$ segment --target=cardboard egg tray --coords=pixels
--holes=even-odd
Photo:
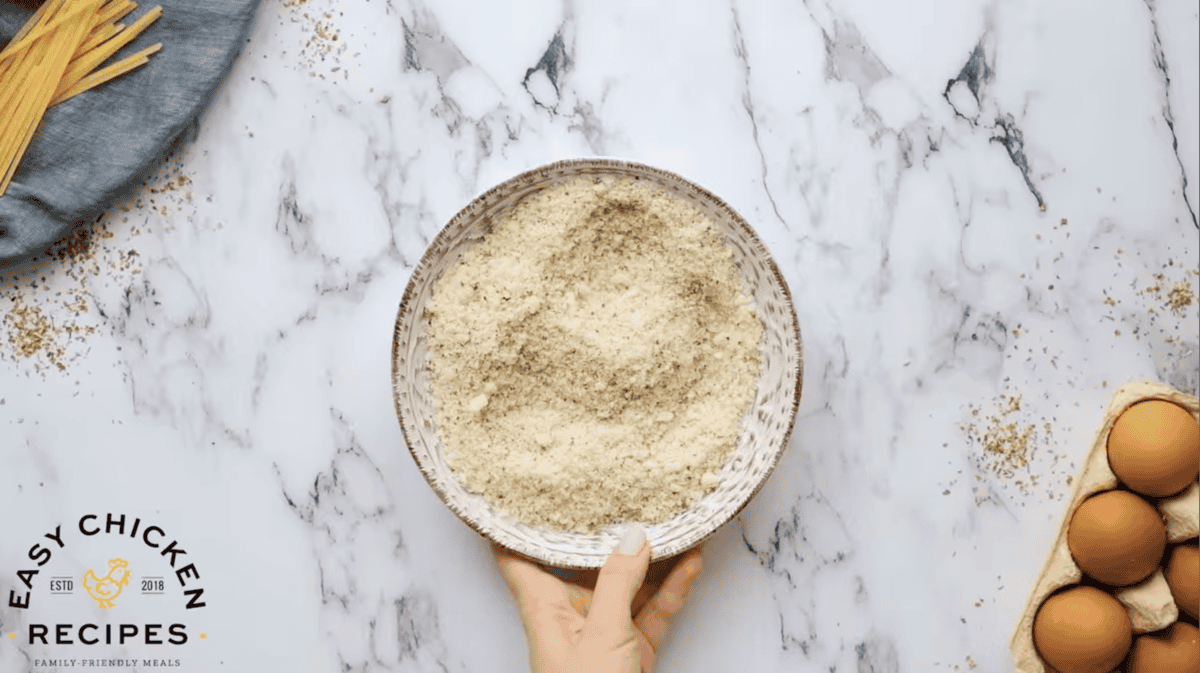
[[[1026,604],[1011,643],[1017,673],[1046,673],[1051,670],[1037,654],[1033,640],[1033,625],[1036,614],[1043,601],[1060,588],[1080,582],[1084,575],[1071,556],[1067,543],[1067,529],[1075,510],[1083,500],[1096,493],[1117,488],[1118,482],[1107,461],[1107,442],[1109,433],[1117,417],[1129,406],[1148,399],[1160,399],[1175,403],[1189,410],[1194,416],[1200,413],[1197,397],[1185,394],[1163,385],[1150,382],[1130,382],[1115,392],[1078,477],[1053,547],[1044,564],[1042,572]],[[1127,608],[1135,635],[1165,628],[1178,619],[1178,611],[1160,568],[1148,579],[1137,585],[1117,590],[1113,595]],[[1168,544],[1198,537],[1200,486],[1194,483],[1180,495],[1159,501],[1158,508],[1166,524]]]

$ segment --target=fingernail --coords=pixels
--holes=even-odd
[[[646,533],[643,527],[639,524],[635,523],[630,523],[626,529],[621,539],[617,548],[617,552],[626,555],[636,555],[642,548],[646,540]]]

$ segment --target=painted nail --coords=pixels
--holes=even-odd
[[[617,548],[617,552],[626,555],[636,555],[642,548],[646,540],[646,533],[643,527],[636,523],[631,523],[626,529]]]

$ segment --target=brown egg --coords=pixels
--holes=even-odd
[[[1175,546],[1169,554],[1164,565],[1164,575],[1173,597],[1178,608],[1196,620],[1200,605],[1200,558],[1197,542]]]
[[[1200,673],[1200,635],[1197,628],[1185,622],[1176,622],[1166,629],[1152,633],[1141,635],[1133,643],[1126,666],[1127,673]]]
[[[1114,597],[1096,588],[1087,586],[1076,586],[1050,596],[1043,602],[1034,620],[1033,631],[1034,642],[1040,656],[1053,668],[1064,673],[1110,673],[1124,658],[1132,642],[1131,622],[1125,609]]]
[[[1166,542],[1166,530],[1160,515],[1147,501],[1135,494],[1124,490],[1114,490],[1096,494],[1083,501],[1072,516],[1067,533],[1067,543],[1071,554],[1084,573],[1101,582],[1116,586],[1124,586],[1139,582],[1154,572],[1162,558]]]
[[[1196,480],[1200,469],[1200,428],[1195,417],[1187,410],[1175,404],[1161,400],[1147,400],[1128,407],[1115,421],[1108,439],[1107,450],[1110,467],[1119,479],[1131,489],[1148,496],[1161,497],[1178,493]]]

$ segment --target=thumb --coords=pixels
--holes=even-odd
[[[618,547],[600,570],[598,577],[591,608],[588,614],[588,626],[600,632],[615,631],[622,634],[632,629],[631,608],[632,600],[645,579],[650,559],[650,546],[646,541],[646,532],[639,524],[633,523],[627,528]]]

